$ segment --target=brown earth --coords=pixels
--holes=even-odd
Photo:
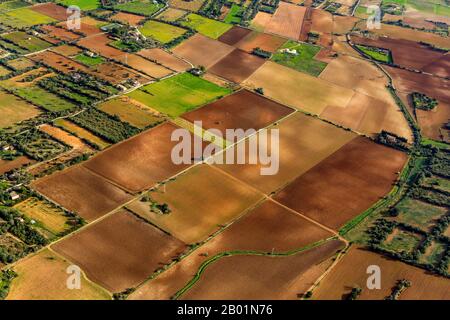
[[[35,190],[71,211],[75,212],[88,221],[94,220],[118,207],[131,199],[131,196],[111,183],[82,166],[78,165],[35,181],[31,185]]]
[[[140,22],[146,18],[146,17],[134,14],[123,12],[119,12],[109,18],[114,21],[114,20],[118,21],[122,23],[127,23],[131,25],[131,26],[135,26],[139,24],[139,22]]]
[[[25,156],[20,156],[11,161],[7,160],[1,160],[0,158],[0,175],[4,175],[3,174],[13,170],[29,164],[35,162],[35,161]]]
[[[331,228],[337,230],[347,222],[367,209],[390,191],[394,182],[406,161],[407,155],[394,149],[379,145],[366,138],[357,137],[294,181],[275,196],[275,200]]]
[[[75,149],[82,150],[88,152],[93,152],[94,150],[90,147],[85,144],[81,139],[75,136],[68,133],[60,128],[54,127],[48,124],[43,124],[38,128],[42,131],[48,134],[56,139],[56,140],[61,141]]]
[[[34,11],[50,17],[52,18],[60,21],[67,20],[68,16],[66,7],[60,6],[54,3],[42,3],[44,4],[39,4],[29,7]]]
[[[183,42],[172,50],[174,54],[180,57],[185,59],[195,65],[201,65],[207,68],[213,65],[234,50],[234,48],[226,44],[216,40],[211,39],[205,36],[199,34],[195,34],[194,36],[190,38]]]
[[[306,7],[296,6],[296,5],[284,2],[280,2],[278,9],[267,24],[264,30],[265,32],[273,34],[292,39],[293,40],[298,40],[300,36],[304,17],[306,11]]]
[[[242,130],[253,129],[258,130],[265,127],[286,116],[295,110],[270,100],[262,96],[244,89],[196,110],[186,113],[181,117],[192,122],[197,121],[202,121],[202,125],[204,129],[219,129],[224,136],[227,129],[244,129]]]
[[[65,29],[56,27],[57,26],[50,25],[46,25],[41,27],[41,31],[42,30],[47,33],[50,37],[53,37],[63,41],[67,41],[68,42],[80,39],[82,37],[81,36],[74,33]]]
[[[334,300],[345,299],[353,287],[358,287],[362,289],[361,295],[357,298],[363,300],[381,300],[392,293],[392,290],[399,280],[406,279],[411,282],[411,287],[407,288],[400,296],[400,300],[450,300],[450,292],[448,289],[450,285],[450,280],[427,273],[426,271],[380,255],[357,247],[352,247],[349,251],[342,259],[322,281],[317,289],[313,293],[313,299],[322,300]],[[367,268],[371,265],[375,265],[380,267],[382,273],[380,290],[369,290],[366,285],[368,275]]]
[[[82,268],[90,279],[100,284],[112,292],[119,292],[137,285],[163,265],[168,263],[175,256],[181,253],[185,247],[183,243],[140,219],[125,211],[119,211],[97,223],[52,246],[54,250]]]
[[[144,49],[138,52],[137,54],[152,61],[154,61],[170,69],[175,71],[180,72],[184,71],[190,68],[190,65],[186,62],[172,54],[159,48],[154,48],[152,49]]]
[[[219,41],[232,46],[236,44],[252,32],[252,30],[244,28],[238,26],[234,26],[218,38]]]
[[[268,34],[256,32],[252,32],[245,37],[234,46],[250,53],[256,48],[259,48],[266,51],[273,53],[279,48],[287,41],[286,39]]]
[[[264,64],[265,60],[261,58],[254,55],[248,53],[239,49],[236,49],[230,53],[218,62],[211,67],[208,71],[219,76],[236,83],[240,83],[244,81],[254,73],[258,68]]]

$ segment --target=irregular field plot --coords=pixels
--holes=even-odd
[[[6,93],[0,91],[0,128],[4,128],[12,125],[21,121],[35,117],[41,113],[36,107],[25,101],[11,94]]]
[[[186,40],[176,47],[173,51],[176,55],[181,57],[187,60],[195,65],[200,65],[208,68],[213,65],[234,50],[234,48],[228,45],[218,41],[209,38],[199,34],[195,34],[194,36]]]
[[[177,177],[175,181],[169,181],[162,187],[148,193],[151,200],[157,203],[168,203],[171,212],[167,214],[159,214],[151,211],[151,202],[138,200],[127,206],[134,212],[186,243],[194,243],[202,241],[218,229],[218,225],[225,225],[262,199],[262,195],[247,187],[243,184],[228,177],[219,171],[207,165],[201,165],[191,169],[186,173]]]
[[[436,220],[446,213],[446,209],[444,208],[435,206],[424,202],[409,198],[408,197],[395,206],[398,208],[400,213],[395,219],[395,220],[418,227],[426,231],[436,222]]]
[[[307,8],[284,2],[280,2],[279,6],[277,10],[265,27],[264,32],[274,34],[295,40],[298,40],[300,36],[304,18]]]
[[[81,288],[78,290],[70,290],[67,286],[67,277],[68,279],[67,268],[73,263],[46,249],[37,254],[27,258],[16,264],[13,269],[19,276],[12,281],[10,291],[6,299],[13,300],[82,300],[86,299],[95,300],[110,300],[111,296],[107,291],[89,281],[82,275],[81,280]]]
[[[173,73],[172,71],[165,67],[148,60],[139,55],[133,54],[128,54],[126,57],[126,64],[131,67],[145,74],[157,79],[165,77]]]
[[[176,117],[199,106],[212,101],[225,95],[232,91],[229,89],[223,88],[201,78],[192,75],[188,73],[183,73],[166,79],[162,81],[153,83],[131,92],[128,96],[160,112]]]
[[[156,3],[150,0],[135,0],[130,2],[122,3],[118,4],[114,6],[114,9],[119,10],[121,10],[133,13],[146,15],[149,16],[156,12],[164,6],[162,3]]]
[[[186,14],[187,14],[187,12],[183,10],[168,7],[167,9],[157,16],[157,18],[161,20],[166,21],[172,22],[177,20]]]
[[[60,127],[69,132],[82,139],[86,140],[95,145],[98,146],[99,149],[103,149],[109,146],[110,144],[99,137],[96,136],[90,132],[83,128],[82,128],[71,122],[63,119],[58,119],[54,121],[54,125],[58,127]]]
[[[410,232],[398,229],[394,229],[393,231],[381,245],[384,248],[391,251],[401,253],[403,252],[408,253],[412,253],[413,250],[416,249],[422,239],[422,237],[418,235],[414,234]]]
[[[23,28],[30,27],[35,25],[46,24],[57,21],[56,20],[47,16],[34,11],[31,8],[25,7],[24,8],[14,9],[16,10],[0,13],[0,20],[2,24],[15,28]]]
[[[113,292],[119,292],[137,285],[150,275],[163,264],[169,263],[172,258],[184,251],[184,243],[164,233],[160,230],[125,211],[119,211],[67,239],[52,246],[53,249],[78,265],[84,270],[89,278]]]
[[[35,65],[34,62],[24,57],[21,57],[16,59],[7,61],[7,65],[10,67],[14,68],[16,70],[20,71],[24,69],[32,67]]]
[[[258,130],[267,126],[295,111],[294,110],[277,103],[257,94],[244,89],[198,109],[185,114],[182,117],[192,122],[198,121],[202,121],[202,127],[205,129],[219,129],[225,137],[226,129],[244,129],[242,130],[253,129]]]
[[[64,7],[51,2],[49,3],[44,3],[35,5],[29,8],[36,12],[37,12],[54,19],[56,20],[63,21],[67,20],[67,19],[69,15],[67,12],[67,8]]]
[[[110,17],[111,20],[118,21],[122,23],[127,23],[133,26],[135,26],[145,18],[144,16],[134,14],[123,12],[119,12]]]
[[[188,167],[188,165],[175,165],[171,159],[171,154],[172,148],[178,143],[171,141],[171,134],[177,127],[169,123],[166,123],[144,132],[130,139],[118,144],[99,154],[83,165],[100,175],[109,179],[129,190],[136,192],[149,188],[156,183],[167,179]]]
[[[168,43],[173,40],[183,35],[187,30],[168,24],[156,21],[149,20],[141,27],[139,29],[143,35],[150,37],[162,43]]]
[[[399,279],[406,279],[410,281],[412,285],[400,295],[400,300],[429,300],[446,300],[450,299],[450,292],[448,288],[450,285],[450,280],[438,276],[432,275],[423,270],[382,256],[353,246],[349,251],[342,259],[322,281],[317,289],[313,292],[313,299],[322,300],[333,299],[345,299],[355,285],[364,289],[358,299],[367,300],[381,300],[391,294],[393,288]],[[367,268],[371,265],[377,265],[384,271],[381,280],[381,290],[370,290],[366,289],[367,275]]]
[[[20,156],[11,161],[5,160],[0,160],[0,175],[21,167],[34,162],[34,160],[32,160],[25,156]]]
[[[144,49],[138,52],[137,54],[152,61],[155,61],[170,69],[178,72],[185,71],[190,68],[190,65],[186,62],[172,54],[159,48],[154,48],[150,49]]]
[[[245,182],[267,194],[274,192],[305,172],[336,151],[355,137],[355,134],[341,129],[312,117],[300,113],[296,113],[273,127],[275,129],[279,129],[279,149],[278,153],[279,163],[279,169],[277,173],[273,175],[261,175],[261,169],[266,167],[260,163],[256,164],[234,165],[226,164],[217,166],[222,170]],[[246,157],[248,157],[249,145],[245,142]],[[273,156],[276,156],[275,151],[272,147],[269,151]]]
[[[239,49],[236,49],[222,59],[211,67],[208,71],[219,76],[236,83],[240,83],[247,79],[250,76],[260,67],[264,64],[265,60],[261,58],[254,55],[248,53]]]
[[[0,12],[3,12],[12,10],[17,9],[23,7],[29,6],[29,4],[21,0],[15,0],[13,1],[8,1],[0,3]]]
[[[244,84],[253,88],[263,87],[265,95],[266,95],[287,105],[291,106],[316,114],[321,112],[329,105],[347,105],[353,95],[353,91],[350,89],[343,88],[321,80],[309,75],[298,72],[290,68],[282,66],[270,61],[267,61],[246,80]]]
[[[142,106],[142,104],[134,103],[130,98],[126,97],[120,97],[115,99],[109,100],[97,106],[101,110],[111,115],[117,115],[122,121],[127,122],[133,126],[143,129],[144,128],[153,126],[163,121],[164,119],[163,117],[154,113]]]
[[[400,172],[407,158],[406,154],[384,146],[379,145],[366,138],[357,137],[294,181],[275,196],[276,200],[289,207],[323,224],[338,230],[344,223],[363,212],[391,190],[393,182],[397,179],[397,173]]]
[[[94,220],[116,208],[130,199],[132,197],[114,185],[82,166],[76,166],[37,180],[32,183],[32,187],[36,190],[65,208],[76,213],[87,220]]]
[[[93,151],[92,149],[85,144],[82,140],[75,136],[68,133],[60,128],[54,127],[48,124],[44,124],[39,127],[40,130],[48,134],[56,139],[56,140],[61,141],[75,149],[77,149],[85,151]]]
[[[70,224],[67,224],[68,219],[65,215],[64,211],[60,209],[46,201],[40,200],[33,197],[26,199],[13,207],[18,210],[31,219],[35,220],[42,224],[44,228],[56,235],[70,228]]]
[[[2,38],[6,39],[23,48],[24,48],[30,52],[38,51],[46,49],[52,46],[51,44],[45,41],[21,31],[14,32],[2,35]]]
[[[242,40],[235,44],[236,47],[240,49],[248,52],[252,52],[254,48],[258,48],[272,53],[282,46],[286,41],[286,39],[277,36],[269,35],[271,34],[260,33],[253,31],[242,39]]]
[[[219,41],[232,46],[238,43],[244,38],[251,33],[252,33],[252,30],[236,26],[234,26],[218,38]]]
[[[246,250],[260,252],[285,252],[295,250],[330,236],[330,233],[318,227],[272,201],[266,201],[242,217],[222,232],[179,263],[138,289],[131,295],[131,299],[167,299],[171,297],[187,283],[198,270],[201,264],[218,254],[229,251],[241,251]]]
[[[198,11],[206,0],[194,0],[190,1],[178,0],[169,0],[168,2],[171,7],[175,7],[175,8],[187,10],[196,12],[197,11]]]
[[[213,39],[217,39],[218,38],[227,31],[232,28],[232,25],[227,24],[219,21],[210,19],[196,14],[190,14],[185,17],[181,23],[183,25],[194,29],[200,33],[204,35]]]
[[[314,248],[293,255],[277,257],[243,255],[227,257],[219,260],[207,267],[203,272],[199,281],[194,284],[180,299],[249,299],[288,299],[297,300],[299,294],[305,293],[317,278],[318,274],[314,269],[320,268],[322,272],[326,267],[320,264],[329,259],[345,246],[339,240],[332,240]],[[328,266],[332,262],[324,262]]]

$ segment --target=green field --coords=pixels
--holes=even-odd
[[[0,77],[6,76],[7,75],[11,73],[11,71],[5,67],[4,67],[0,65]]]
[[[0,12],[4,12],[20,8],[24,7],[29,6],[29,4],[21,0],[14,0],[16,1],[11,1],[0,3]]]
[[[421,255],[420,260],[421,262],[434,265],[440,261],[442,257],[445,252],[446,248],[444,244],[440,242],[433,241],[431,245],[426,250],[425,254]]]
[[[7,34],[2,35],[2,38],[6,39],[12,42],[18,46],[27,50],[30,52],[34,52],[43,50],[48,48],[52,46],[50,43],[21,31],[12,32]]]
[[[445,214],[445,209],[440,207],[434,206],[430,204],[409,198],[405,198],[395,207],[399,210],[399,214],[396,220],[398,221],[418,227],[423,229],[426,231],[428,227],[432,224],[434,220],[438,218]]]
[[[422,183],[424,186],[431,187],[435,189],[450,193],[450,180],[449,180],[435,176],[431,176],[433,177],[425,178],[424,181]]]
[[[46,24],[57,21],[57,20],[42,14],[34,11],[26,7],[25,7],[14,10],[2,13],[0,13],[0,22],[5,25],[16,28],[23,28],[30,27],[36,25]]]
[[[43,89],[37,86],[31,86],[29,87],[22,87],[13,89],[14,93],[26,100],[40,107],[49,111],[56,112],[70,109],[75,107],[75,105],[63,99],[58,96]]]
[[[418,245],[420,241],[419,236],[399,229],[394,229],[395,235],[389,240],[385,241],[382,245],[385,249],[399,253],[403,251],[409,253],[413,251]]]
[[[244,12],[244,8],[236,4],[233,4],[224,20],[225,23],[235,24],[239,24],[241,22],[242,18],[242,13]]]
[[[93,10],[99,8],[101,4],[100,0],[62,0],[56,2],[64,5],[69,6],[74,5],[79,7],[83,11]]]
[[[162,81],[153,83],[127,94],[132,98],[148,106],[172,117],[176,117],[199,106],[213,101],[220,97],[231,93],[231,89],[223,88],[217,85],[187,73],[183,73],[169,78]]]
[[[387,53],[377,50],[377,48],[370,47],[361,45],[356,45],[357,48],[370,57],[375,60],[381,62],[388,63],[392,63],[392,59],[391,52]]]
[[[392,3],[406,6],[418,11],[425,13],[433,14],[450,17],[450,7],[445,0],[383,0],[383,3],[386,4]]]
[[[117,10],[129,12],[144,15],[150,16],[162,8],[164,5],[160,3],[155,4],[153,1],[149,0],[136,0],[129,2],[115,5],[113,8]]]
[[[321,47],[309,44],[303,43],[298,43],[293,41],[289,41],[278,50],[278,52],[273,55],[272,60],[280,64],[302,72],[307,73],[314,76],[318,76],[323,71],[327,64],[323,62],[315,60],[314,58],[317,53],[321,50]],[[280,51],[284,49],[296,50],[297,55],[290,53]]]
[[[17,54],[24,54],[28,53],[28,51],[13,44],[5,41],[0,38],[0,47],[10,51]]]
[[[182,23],[182,25],[189,27],[195,30],[204,35],[214,39],[218,38],[232,27],[232,25],[228,24],[218,21],[214,20],[195,14],[189,14]]]
[[[162,43],[168,43],[177,38],[183,35],[187,30],[174,26],[156,21],[149,20],[139,29],[144,36],[150,37]]]
[[[94,66],[102,63],[106,61],[100,56],[92,57],[91,57],[84,54],[80,54],[76,56],[75,59],[76,60],[81,63],[87,66]]]

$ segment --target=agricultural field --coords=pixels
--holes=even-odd
[[[6,64],[10,67],[17,71],[22,71],[25,69],[35,66],[35,63],[32,61],[26,58],[22,57],[19,58],[11,60],[8,60]]]
[[[165,44],[170,42],[175,39],[183,35],[187,30],[157,21],[149,20],[143,25],[139,28],[140,32],[144,35],[152,38],[160,42]]]
[[[178,72],[185,71],[191,66],[188,63],[168,52],[158,48],[152,49],[144,49],[138,52],[137,54],[145,58],[160,64],[167,68]]]
[[[213,39],[217,39],[218,38],[232,27],[231,25],[214,20],[206,18],[202,16],[195,14],[190,14],[183,18],[181,24],[185,26],[193,29],[197,31],[203,35]]]
[[[169,0],[168,2],[170,7],[174,7],[175,8],[194,12],[198,11],[207,0],[194,0],[190,1],[178,0]]]
[[[23,32],[14,32],[2,35],[2,39],[6,39],[12,42],[18,46],[25,49],[30,52],[40,51],[51,47],[51,44],[38,38]]]
[[[179,9],[169,7],[156,17],[157,19],[165,21],[172,22],[177,20],[187,14],[187,11],[186,11]]]
[[[97,9],[100,5],[100,1],[98,0],[58,0],[57,2],[62,4],[67,7],[73,5],[78,6],[81,10],[85,11]]]
[[[110,20],[114,21],[118,21],[125,24],[129,24],[133,26],[134,26],[138,25],[141,21],[145,19],[145,17],[140,15],[133,14],[124,12],[118,12],[118,13],[110,17]]]
[[[294,40],[294,41],[299,40],[301,35],[303,22],[307,8],[284,2],[281,2],[278,9],[274,15],[267,19],[262,19],[264,22],[263,28],[264,32],[277,35]],[[260,20],[261,18],[256,17],[257,20]]]
[[[14,124],[24,120],[32,118],[40,114],[41,112],[40,110],[28,102],[8,93],[0,91],[0,114],[2,115],[0,119],[0,128],[8,127]]]
[[[20,8],[10,11],[4,12],[0,12],[0,20],[2,24],[15,28],[23,28],[38,25],[52,23],[58,20],[52,18],[48,16],[35,11],[28,7],[24,7]]]
[[[231,93],[231,90],[220,87],[212,83],[187,73],[182,73],[159,82],[156,82],[145,86],[140,89],[128,94],[129,97],[142,103],[157,111],[168,115],[172,117],[176,117],[186,112]]]
[[[13,160],[0,160],[0,174],[3,174],[22,167],[32,163],[35,161],[25,156],[19,156],[21,157],[17,157]]]
[[[0,12],[4,12],[20,8],[25,7],[29,5],[27,2],[20,0],[16,0],[12,1],[8,1],[0,3]]]
[[[97,136],[96,136],[87,130],[82,128],[71,122],[64,119],[56,119],[53,124],[58,127],[59,127],[68,132],[81,139],[88,141],[90,145],[95,145],[99,149],[103,149],[109,146],[110,144],[104,140]]]
[[[149,16],[153,15],[155,13],[165,6],[161,3],[155,3],[154,1],[148,0],[135,0],[128,2],[124,3],[120,3],[113,6],[114,9],[121,11]]]

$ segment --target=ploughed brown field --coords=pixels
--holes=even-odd
[[[171,177],[190,166],[186,164],[175,165],[171,158],[171,152],[173,148],[179,142],[171,141],[171,133],[179,127],[169,123],[165,123],[142,133],[132,138],[115,145],[94,157],[83,164],[87,168],[100,175],[133,192],[138,192],[149,188],[155,184]]]
[[[248,53],[239,49],[236,49],[230,53],[218,62],[211,67],[208,71],[219,76],[236,83],[240,83],[244,81],[254,73],[258,68],[264,64],[265,60],[257,56]]]
[[[88,278],[98,283],[112,292],[121,292],[128,288],[134,287],[143,281],[157,269],[170,262],[172,258],[182,253],[185,249],[185,245],[180,241],[166,234],[160,230],[129,213],[125,211],[120,211],[52,246],[54,250],[84,270]]]
[[[238,26],[234,26],[218,38],[219,41],[229,45],[233,46],[236,44],[252,32],[252,30],[245,28],[243,28]]]
[[[56,27],[56,26],[51,25],[47,25],[40,28],[45,32],[51,37],[64,41],[73,41],[78,39],[82,37],[81,36],[65,29]]]
[[[253,32],[249,34],[240,41],[234,45],[236,47],[250,53],[256,48],[259,48],[266,51],[270,52],[274,52],[284,44],[287,40],[284,38],[264,33],[261,33],[253,31]]]
[[[149,76],[157,79],[165,77],[174,73],[169,69],[165,67],[151,61],[139,55],[133,54],[129,54],[119,59],[119,61],[125,63],[132,68],[141,72]]]
[[[20,156],[11,161],[7,160],[1,160],[0,158],[0,175],[29,164],[35,162],[35,161],[25,156]]]
[[[357,137],[291,183],[274,197],[275,200],[331,228],[337,230],[347,222],[367,209],[390,191],[407,158],[405,153],[377,144],[364,137]]]
[[[234,50],[233,47],[219,41],[211,39],[198,33],[183,42],[172,50],[174,54],[189,61],[190,62],[195,65],[201,65],[207,68],[213,65]]]
[[[261,252],[271,252],[280,253],[295,250],[329,237],[330,233],[270,200],[268,200],[249,212],[207,243],[177,264],[136,290],[129,298],[134,299],[168,299],[184,286],[198,270],[202,263],[222,252],[240,250],[247,250]]]
[[[105,57],[112,59],[117,59],[126,55],[124,52],[107,44],[113,41],[104,34],[103,33],[83,38],[76,43],[81,47],[86,48]]]
[[[115,20],[126,24],[127,23],[133,26],[135,26],[139,24],[139,22],[140,22],[146,18],[143,16],[138,15],[124,12],[119,12],[109,18],[112,20]]]
[[[62,21],[66,21],[69,16],[67,12],[67,8],[61,6],[54,3],[42,3],[44,4],[39,4],[29,7],[34,11],[50,17],[57,20]]]
[[[356,36],[352,36],[351,39],[355,44],[359,44],[382,48],[390,50],[392,54],[394,63],[397,65],[411,69],[420,70],[424,71],[428,65],[436,62],[435,66],[440,70],[444,70],[440,66],[440,61],[446,54],[431,48],[431,47],[417,42],[399,39],[392,39],[383,37],[379,37],[377,40],[368,38]],[[440,76],[445,77],[449,76],[449,72],[447,69],[445,73],[440,72]]]
[[[183,295],[180,299],[222,299],[226,300],[243,299],[256,299],[261,300],[266,299],[295,300],[302,296],[314,283],[320,273],[325,271],[331,263],[330,258],[335,255],[338,250],[343,249],[344,243],[338,240],[332,240],[317,247],[288,257],[279,257],[240,255],[223,258],[217,261],[204,270],[199,281]]]
[[[81,139],[75,136],[70,134],[63,130],[57,127],[52,126],[48,124],[43,124],[38,128],[42,131],[48,134],[56,139],[56,140],[61,141],[75,149],[88,152],[94,152],[94,150],[83,142]]]
[[[151,49],[146,49],[140,50],[137,54],[143,57],[156,62],[170,69],[175,71],[180,72],[184,71],[190,68],[190,64],[186,62],[172,54],[159,48],[153,48]]]
[[[362,289],[361,295],[357,298],[363,300],[381,300],[390,295],[394,287],[399,280],[405,279],[411,281],[411,286],[401,293],[400,300],[446,300],[450,299],[450,280],[445,278],[430,274],[426,271],[354,246],[348,252],[322,281],[313,293],[313,299],[322,300],[336,300],[345,299],[348,295],[353,287],[358,287]],[[381,269],[381,289],[377,290],[371,290],[367,289],[366,281],[368,276],[367,269],[370,265],[378,265]]]
[[[131,199],[131,196],[116,186],[82,166],[78,165],[35,181],[31,185],[32,188],[69,210],[75,212],[88,221],[94,220],[118,207]]]
[[[127,206],[130,210],[186,243],[196,243],[202,241],[217,230],[219,226],[225,225],[242,214],[249,208],[262,200],[263,195],[242,183],[207,165],[200,165],[192,168],[185,173],[178,176],[176,180],[167,182],[156,190],[149,192],[150,201],[137,200]],[[167,214],[156,213],[151,210],[151,201],[158,203],[168,203],[171,212]]]
[[[277,35],[295,40],[298,40],[300,36],[306,9],[305,7],[297,6],[296,5],[284,2],[280,2],[278,9],[275,13],[270,19],[265,26],[264,32]]]
[[[357,135],[353,133],[342,129],[313,117],[308,116],[301,113],[296,113],[270,128],[279,129],[279,149],[278,153],[279,161],[279,169],[277,173],[273,175],[261,175],[261,169],[266,167],[259,162],[258,164],[247,164],[243,165],[235,164],[216,165],[222,170],[241,180],[266,194],[269,194],[281,188],[294,179],[305,172],[336,151]],[[249,148],[246,141],[239,144],[245,144],[246,156],[248,160],[248,152]],[[270,154],[275,155],[275,150],[269,149]]]
[[[258,130],[265,127],[286,116],[294,111],[294,110],[250,91],[244,89],[237,92],[203,107],[184,114],[182,117],[192,122],[197,121],[202,121],[202,127],[205,129],[219,129],[224,136],[227,129],[235,129],[239,128],[244,130],[251,129]]]

